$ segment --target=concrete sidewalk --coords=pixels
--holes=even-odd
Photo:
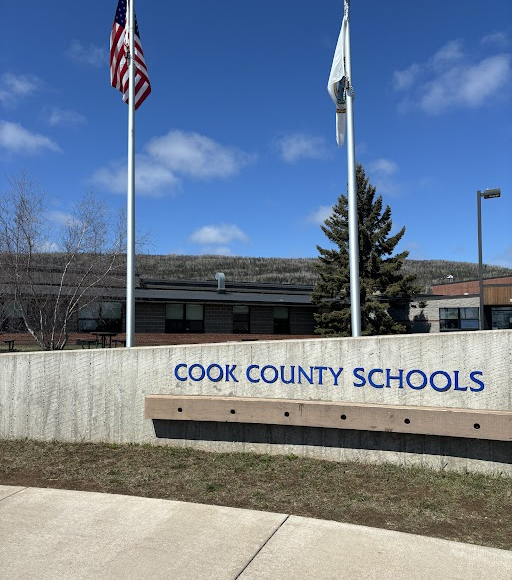
[[[153,499],[84,492],[0,486],[0,578],[8,580],[112,580],[116,579],[229,580],[283,579],[304,580],[424,580],[428,579],[459,580],[510,580],[512,576],[512,552],[347,524],[271,513]]]

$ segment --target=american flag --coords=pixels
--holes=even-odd
[[[127,0],[119,0],[110,38],[110,65],[111,85],[123,93],[123,100],[128,103],[129,97],[129,72],[128,61],[126,57],[129,52],[129,33],[127,24],[128,14]],[[135,20],[134,54],[135,62],[135,109],[137,109],[151,92],[151,88],[143,52],[141,45],[138,27],[136,17]]]

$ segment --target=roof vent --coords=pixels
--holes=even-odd
[[[218,286],[217,291],[219,293],[224,293],[226,292],[225,287],[225,277],[224,273],[219,272],[215,274],[215,278],[218,282]]]

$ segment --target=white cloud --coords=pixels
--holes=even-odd
[[[48,220],[57,225],[66,227],[74,225],[78,226],[81,223],[78,217],[68,212],[54,210],[46,213]]]
[[[72,60],[80,64],[84,64],[88,66],[99,67],[103,65],[107,60],[107,52],[104,48],[94,45],[85,46],[75,39],[71,44],[66,51],[66,55]]]
[[[181,186],[181,182],[184,177],[203,180],[218,178],[226,178],[237,174],[246,166],[255,160],[255,156],[232,147],[227,147],[205,136],[193,132],[171,131],[165,135],[151,139],[136,160],[136,187],[138,192],[145,195],[160,196],[166,193],[172,193]],[[122,193],[126,192],[126,163],[117,163],[97,170],[92,177],[92,181],[102,185],[113,192]]]
[[[506,34],[502,32],[496,32],[485,36],[481,40],[481,44],[485,45],[496,46],[502,48],[506,47],[509,43],[508,38]]]
[[[189,242],[196,244],[200,246],[198,253],[202,254],[221,255],[233,255],[234,253],[230,246],[234,243],[238,242],[247,243],[249,240],[248,236],[237,226],[233,224],[220,224],[218,225],[208,225],[200,228],[193,232],[189,238]]]
[[[394,162],[388,159],[380,158],[375,160],[368,163],[367,166],[369,172],[376,173],[383,175],[392,175],[398,171],[398,165]]]
[[[451,66],[455,63],[463,60],[463,45],[462,40],[458,39],[449,42],[440,48],[434,55],[431,62],[434,70],[440,70]]]
[[[326,219],[332,215],[333,211],[332,206],[320,206],[310,214],[308,218],[308,221],[313,223],[317,225],[323,225]]]
[[[207,225],[195,231],[190,237],[190,241],[196,244],[207,246],[225,246],[234,241],[247,242],[248,238],[244,232],[237,226],[233,224],[222,224],[218,225]]]
[[[55,126],[72,127],[84,124],[87,122],[85,117],[76,111],[54,107],[45,112],[46,118],[46,122],[51,126]]]
[[[395,90],[406,90],[412,87],[412,86],[416,81],[421,71],[420,66],[416,63],[414,63],[406,69],[399,71],[394,71],[393,75],[394,79],[394,85]]]
[[[52,140],[46,136],[30,132],[19,124],[0,120],[0,146],[14,153],[35,154],[45,150],[56,151],[60,151],[60,147]]]
[[[150,194],[159,191],[163,187],[174,190],[180,187],[180,180],[170,169],[155,163],[153,159],[145,155],[138,155],[136,165],[136,179],[138,186],[138,190],[142,193]]]
[[[163,136],[154,138],[148,143],[145,149],[148,155],[157,162],[174,172],[202,179],[221,177],[228,177],[237,173],[244,167],[253,161],[254,157],[233,147],[226,147],[203,135],[197,133],[174,130]]]
[[[282,137],[277,140],[275,144],[282,159],[288,163],[294,163],[303,159],[323,159],[328,156],[328,152],[325,141],[322,137],[318,137],[300,133],[294,133]]]
[[[57,243],[49,240],[42,242],[37,246],[36,250],[37,252],[48,253],[60,252],[62,249]]]
[[[461,106],[467,108],[477,108],[485,103],[489,98],[498,93],[511,78],[511,55],[498,55],[483,60],[475,65],[454,67],[448,70],[430,86],[420,100],[420,107],[428,113],[437,114],[444,112],[447,108]]]
[[[59,225],[65,226],[75,220],[72,214],[60,211],[51,211],[47,213],[48,220]]]
[[[18,99],[29,96],[39,90],[42,84],[42,82],[36,76],[30,75],[16,75],[10,72],[7,72],[0,76],[0,103],[6,106],[11,106],[15,105]]]
[[[400,195],[401,187],[397,180],[393,176],[399,171],[399,167],[394,161],[383,158],[379,158],[367,163],[367,173],[369,174],[371,183],[377,188],[377,194],[386,194],[392,196]]]
[[[485,57],[476,57],[465,52],[462,41],[454,40],[444,45],[425,63],[414,63],[405,69],[393,72],[394,86],[395,90],[400,91],[404,96],[398,107],[403,110],[417,108],[431,115],[437,115],[454,108],[478,108],[494,97],[505,91],[512,80],[511,54],[503,53]]]
[[[142,155],[137,155],[135,161],[136,173],[135,186],[137,194],[159,197],[169,192],[174,192],[180,185],[180,181],[176,175],[168,169],[156,163],[149,157]],[[114,163],[109,166],[100,169],[95,172],[92,177],[92,181],[115,193],[127,194],[127,163]]]

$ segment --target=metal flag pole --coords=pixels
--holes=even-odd
[[[359,263],[358,222],[356,169],[354,123],[353,108],[354,93],[352,84],[350,40],[350,29],[349,8],[350,0],[344,0],[344,9],[347,20],[345,42],[345,67],[349,85],[347,90],[346,105],[347,137],[348,190],[349,249],[350,283],[351,323],[352,337],[359,337],[361,332]]]
[[[129,69],[128,134],[128,177],[127,200],[127,254],[126,299],[126,347],[134,347],[135,303],[134,293],[135,281],[135,152],[135,67],[134,50],[135,44],[134,39],[135,33],[134,0],[129,0]]]

